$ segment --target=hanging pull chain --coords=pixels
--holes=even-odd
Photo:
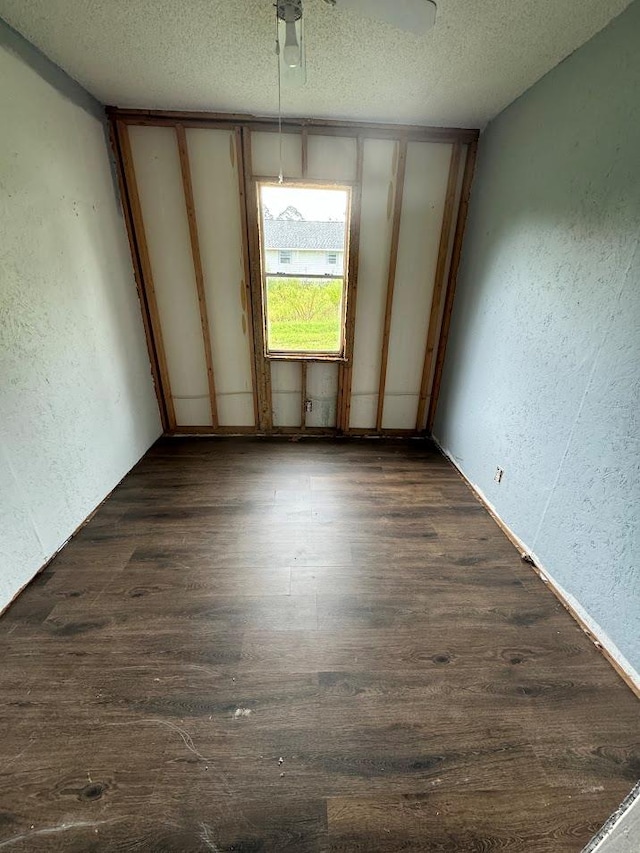
[[[278,180],[279,184],[283,184],[284,180],[283,157],[282,119],[282,105],[281,82],[281,53],[279,37],[279,23],[278,6],[276,2],[275,6],[276,42],[277,70],[278,76],[278,129],[279,151],[279,173]]]

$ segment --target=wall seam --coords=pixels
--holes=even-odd
[[[598,346],[579,406],[568,435],[566,445],[559,464],[554,481],[549,493],[535,533],[532,540],[531,549],[535,549],[554,494],[558,485],[564,464],[571,448],[576,429],[597,368],[602,350],[607,340],[624,293],[629,282],[631,270],[640,247],[640,242],[637,241],[624,274],[623,283],[609,316]]]

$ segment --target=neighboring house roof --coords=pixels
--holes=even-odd
[[[288,220],[264,220],[264,240],[266,249],[300,249],[334,251],[344,251],[345,227],[345,222],[319,222]]]

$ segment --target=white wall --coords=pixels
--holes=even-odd
[[[470,480],[476,484],[630,674],[640,668],[640,55],[640,2],[635,2],[603,31],[544,78],[496,119],[482,136],[435,433]],[[500,486],[492,480],[497,465],[506,470]]]
[[[161,432],[123,220],[114,189],[103,124],[94,101],[0,21],[0,302],[0,609],[8,603],[145,452]]]

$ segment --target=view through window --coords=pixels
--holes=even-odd
[[[350,192],[348,188],[319,188],[310,186],[261,184],[259,190],[261,215],[263,290],[267,354],[339,357],[343,354],[347,241]]]

